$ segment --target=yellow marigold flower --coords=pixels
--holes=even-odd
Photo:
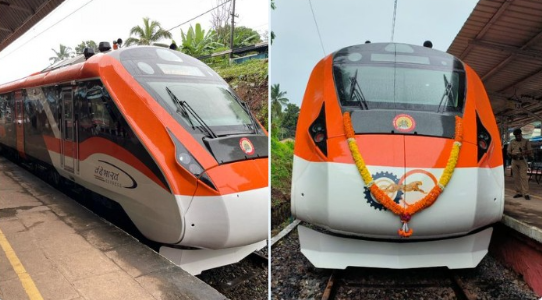
[[[345,111],[343,118],[345,133],[348,141],[348,145],[357,168],[365,184],[379,203],[395,214],[400,216],[403,223],[406,225],[410,219],[412,215],[432,205],[443,191],[445,187],[451,179],[458,161],[461,143],[463,135],[462,119],[456,115],[455,138],[446,167],[438,182],[426,196],[415,204],[405,207],[403,207],[395,202],[373,182],[373,178],[367,168],[358,148],[355,138],[355,133],[351,121],[350,114]],[[404,230],[399,228],[398,233],[404,237],[408,237],[412,235],[413,229]]]

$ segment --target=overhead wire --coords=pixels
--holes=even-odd
[[[323,43],[319,29],[319,28],[315,15],[311,0],[309,0],[309,2],[313,18],[314,21],[316,26],[317,31],[319,38],[319,39],[323,52],[324,56],[326,54]]]
[[[394,40],[394,33],[396,17],[397,5],[397,1],[399,0],[395,0],[394,3],[394,7],[392,23],[391,41],[392,43]]]
[[[0,61],[1,60],[9,56],[34,39],[52,28],[69,17],[89,4],[95,0],[90,0],[72,12],[50,26],[44,30],[34,36],[13,50],[8,53],[4,56],[0,57]],[[202,13],[197,16],[190,19],[178,25],[173,27],[166,31],[170,31],[174,29],[192,21],[218,8],[232,1],[233,0],[227,0],[227,1],[208,10]]]
[[[229,0],[225,2],[212,8],[205,12],[197,16],[192,18],[189,20],[182,23],[167,30],[168,32],[172,30],[188,23],[210,12],[232,1],[233,0]]]
[[[95,0],[91,0],[86,3],[69,14],[52,25],[34,36],[30,39],[2,57],[0,57],[0,61],[1,60],[7,57],[40,35],[44,33],[61,22],[75,13],[89,4]],[[177,28],[190,22],[212,11],[222,6],[231,2],[233,0],[228,0],[223,3],[216,6],[198,15],[171,28],[167,30],[169,32],[176,28]]]
[[[53,24],[44,30],[34,36],[13,50],[2,57],[0,57],[0,60],[4,59],[21,48],[22,47],[31,41],[35,40],[34,39],[47,31],[61,22],[69,17],[89,4],[95,0],[91,0],[86,3],[75,10],[63,18]]]

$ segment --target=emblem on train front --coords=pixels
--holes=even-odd
[[[395,202],[404,206],[409,206],[423,199],[427,194],[438,182],[435,176],[430,172],[420,169],[413,169],[404,174],[401,178],[390,172],[378,172],[372,175],[375,184]],[[385,210],[386,208],[376,200],[368,188],[366,186],[364,193],[366,201],[374,208],[380,210]]]
[[[250,155],[254,154],[255,150],[255,149],[251,141],[247,138],[241,138],[239,142],[240,147],[243,152],[248,155]]]
[[[372,174],[373,179],[375,184],[382,189],[384,189],[389,186],[399,183],[399,178],[395,175],[391,173],[387,172],[377,172],[376,174]],[[375,199],[368,188],[365,186],[365,197],[367,201],[370,205],[376,209],[380,210],[387,209]],[[388,194],[388,195],[394,202],[399,203],[400,200],[403,193],[400,189],[396,191]]]
[[[400,114],[395,117],[393,121],[393,125],[395,129],[401,132],[409,132],[414,130],[416,125],[414,118],[407,114]]]

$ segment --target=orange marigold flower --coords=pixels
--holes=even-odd
[[[412,205],[409,205],[405,208],[395,202],[383,191],[375,184],[372,184],[369,188],[372,194],[379,203],[395,214],[400,216],[405,226],[414,214],[434,204],[451,178],[454,170],[457,164],[463,133],[462,119],[456,115],[455,137],[455,141],[460,143],[453,143],[448,161],[444,171],[439,180],[440,187],[437,183],[424,198]],[[365,184],[369,185],[373,180],[371,175],[367,168],[358,148],[355,139],[355,133],[352,124],[349,112],[344,112],[343,117],[344,127],[346,136],[349,140],[348,145],[357,168]],[[407,237],[412,236],[413,229],[404,230],[399,228],[398,232],[400,236]]]

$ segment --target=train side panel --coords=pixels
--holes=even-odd
[[[153,241],[166,244],[208,249],[192,255],[173,245],[167,252],[187,256],[191,266],[194,260],[204,260],[203,269],[237,261],[261,245],[267,236],[268,198],[268,154],[266,132],[250,117],[250,113],[235,94],[219,76],[202,63],[183,54],[156,47],[135,47],[95,55],[84,62],[52,70],[0,86],[0,144],[18,154],[31,165],[46,167],[52,179],[60,176],[120,204],[142,234]],[[194,112],[191,118],[181,114],[174,95],[170,89],[175,90],[179,98],[184,97],[183,88],[188,89],[191,98],[201,93],[203,99],[218,102],[231,110],[220,116],[229,123],[214,125],[221,135],[209,134],[212,130],[202,122],[193,126],[199,116]],[[150,89],[155,80],[160,81],[159,91]],[[140,81],[141,77],[152,78],[151,82]],[[149,67],[156,77],[148,76]],[[197,97],[193,105],[200,104]]]

